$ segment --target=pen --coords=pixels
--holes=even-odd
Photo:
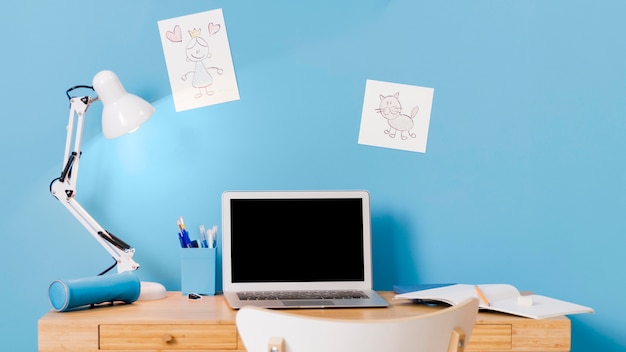
[[[182,232],[183,240],[187,248],[192,248],[192,242],[189,237],[188,232],[184,229],[180,232]]]
[[[189,237],[187,230],[185,229],[184,220],[182,216],[180,216],[177,222],[180,232],[179,236],[181,236],[181,245],[185,248],[192,248],[192,242]]]
[[[207,233],[205,228],[204,225],[201,225],[200,228],[201,242],[202,248],[208,248],[207,237]]]
[[[476,292],[480,298],[486,306],[490,306],[490,303],[478,285],[473,286],[475,287]]]
[[[184,231],[178,233],[180,243],[182,248],[191,248],[192,246],[192,242],[190,239],[186,230],[182,230]]]
[[[182,232],[185,228],[183,216],[180,216],[178,220],[177,219],[177,224],[179,228],[180,231]]]
[[[209,229],[208,236],[209,248],[215,248],[216,241],[216,237],[217,227],[215,224],[210,231]]]

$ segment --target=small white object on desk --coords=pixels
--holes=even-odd
[[[153,300],[162,299],[167,297],[167,293],[165,288],[162,284],[155,282],[146,282],[142,281],[140,284],[140,294],[137,300]]]

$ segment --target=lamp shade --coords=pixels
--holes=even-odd
[[[111,139],[119,137],[135,130],[152,116],[155,110],[148,102],[134,95],[127,93],[116,74],[111,71],[106,70],[97,73],[93,80],[93,87],[97,94],[103,105],[102,118],[102,131],[105,138]]]

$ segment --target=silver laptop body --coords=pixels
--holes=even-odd
[[[237,309],[246,305],[279,308],[387,307],[389,303],[372,289],[371,233],[369,192],[360,191],[226,191],[222,197],[222,245],[223,289],[225,298],[231,307]]]

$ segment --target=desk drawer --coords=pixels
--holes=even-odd
[[[101,324],[99,328],[99,350],[157,350],[161,351],[190,350],[238,350],[238,338],[235,324],[228,325],[202,324]]]
[[[476,351],[508,351],[512,350],[512,326],[508,324],[475,324],[472,334],[466,349],[467,352]]]

